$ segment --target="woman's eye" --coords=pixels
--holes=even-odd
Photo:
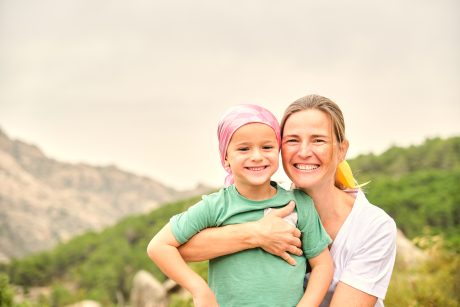
[[[289,143],[295,143],[298,141],[295,139],[288,139],[284,142]]]
[[[316,139],[315,138],[314,143],[325,143],[325,140],[323,139]]]

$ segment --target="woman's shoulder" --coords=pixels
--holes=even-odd
[[[372,204],[367,198],[363,191],[358,191],[356,194],[356,199],[354,204],[361,213],[361,215],[369,215],[370,217],[384,219],[389,220],[393,220],[390,215],[389,215],[381,208],[378,205]]]
[[[364,228],[370,228],[380,232],[384,231],[396,234],[396,224],[393,218],[381,208],[369,202],[363,192],[359,191],[356,196],[356,198],[353,210],[354,211],[356,210],[355,218],[355,222],[366,225],[368,226]]]

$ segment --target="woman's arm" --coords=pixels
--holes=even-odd
[[[359,306],[366,307],[371,307],[375,306],[378,297],[376,297],[345,284],[346,283],[339,282],[335,290],[333,298],[331,302],[330,306],[351,307]]]
[[[342,273],[332,298],[330,306],[336,307],[343,306],[347,307],[352,306],[374,306],[379,297],[384,298],[388,288],[394,264],[396,252],[396,225],[392,219],[386,218],[382,220],[377,219],[373,221],[376,231],[367,231],[363,243],[347,263]]]
[[[282,218],[288,215],[294,210],[295,206],[294,202],[290,202],[288,205],[281,209],[273,210],[259,221],[233,225],[228,225],[223,227],[206,229],[197,234],[193,237],[185,244],[179,247],[179,251],[184,260],[189,261],[201,261],[206,260],[252,248],[261,247],[266,251],[282,258],[290,264],[295,266],[295,261],[289,254],[301,255],[302,254],[299,230],[285,222]]]

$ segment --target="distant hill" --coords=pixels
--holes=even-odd
[[[128,215],[149,211],[166,202],[203,192],[209,188],[201,187],[196,190],[185,192],[179,192],[154,180],[121,170],[114,166],[99,167],[82,164],[63,163],[49,158],[36,146],[16,140],[12,140],[0,129],[0,261],[5,261],[12,257],[19,257],[49,248],[87,230],[100,230]]]
[[[421,171],[442,170],[449,171],[460,167],[460,136],[445,139],[439,138],[434,138],[428,139],[421,145],[406,147],[402,147],[394,146],[379,155],[371,154],[360,155],[350,161],[354,171],[362,181],[372,180],[378,177],[385,176],[396,178],[409,174]]]

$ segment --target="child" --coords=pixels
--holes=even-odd
[[[321,225],[318,215],[310,198],[299,190],[287,191],[269,180],[278,168],[278,160],[280,145],[280,129],[276,118],[266,109],[253,105],[239,105],[230,109],[220,121],[218,129],[219,147],[222,165],[228,173],[225,183],[226,187],[217,192],[207,196],[186,211],[171,218],[170,222],[149,242],[148,253],[150,257],[164,273],[191,293],[196,306],[317,306],[322,301],[331,281],[333,270],[332,260],[327,247],[331,240]],[[190,269],[180,255],[177,249],[194,235],[205,228],[254,221],[262,218],[265,209],[282,207],[292,200],[296,202],[296,214],[290,217],[301,231],[304,257],[293,256],[298,264],[295,266],[288,265],[283,259],[272,255],[259,248],[247,250],[209,260],[209,285],[198,275]],[[306,269],[306,256],[312,268],[312,275],[306,292],[303,291],[303,282]]]

